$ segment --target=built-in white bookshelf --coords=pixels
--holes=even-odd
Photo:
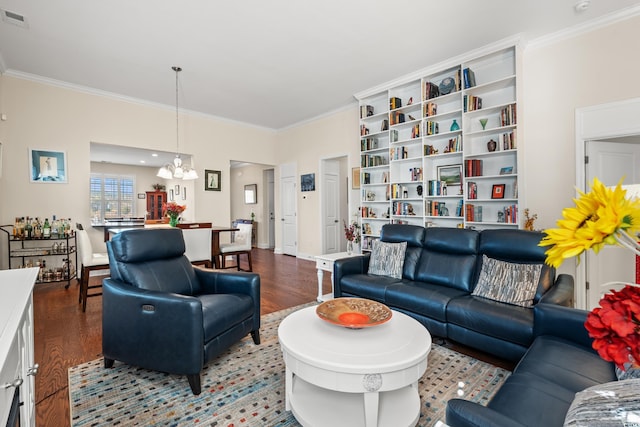
[[[519,83],[517,78],[519,63],[517,43],[513,41],[485,48],[440,65],[356,95],[360,105],[361,186],[361,221],[364,250],[370,249],[371,240],[378,238],[381,226],[386,223],[404,223],[431,226],[484,228],[520,227],[518,179],[518,101]]]

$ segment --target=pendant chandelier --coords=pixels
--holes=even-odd
[[[175,102],[176,110],[176,155],[173,161],[173,164],[166,164],[159,169],[157,176],[164,179],[174,179],[193,180],[198,178],[197,172],[191,165],[183,164],[180,154],[179,147],[179,120],[178,97],[178,73],[183,69],[174,65],[171,69],[175,72],[176,78],[176,104]]]

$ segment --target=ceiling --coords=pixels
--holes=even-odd
[[[0,72],[128,97],[175,108],[175,75],[170,66],[181,66],[179,106],[184,109],[270,129],[282,129],[353,104],[356,93],[491,43],[518,34],[526,41],[584,23],[627,8],[636,14],[638,0],[579,0],[590,7],[580,13],[575,10],[576,0],[393,0],[324,0],[313,3],[299,0],[248,0],[240,1],[182,0],[117,0],[103,1],[71,0],[0,0]],[[5,11],[23,16],[25,25],[6,17]]]

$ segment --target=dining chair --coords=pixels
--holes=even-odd
[[[233,243],[224,243],[220,244],[221,268],[233,268],[234,266],[226,267],[226,256],[235,256],[236,260],[236,264],[235,266],[240,272],[240,255],[246,254],[247,256],[249,267],[248,271],[252,271],[252,261],[251,257],[252,241],[252,231],[253,227],[252,224],[242,224],[237,224],[238,231],[235,232],[235,238]]]
[[[86,312],[86,306],[87,298],[102,295],[101,292],[89,294],[89,289],[102,288],[102,281],[95,285],[89,286],[90,271],[109,270],[109,261],[107,253],[94,253],[88,233],[80,224],[76,229],[77,237],[77,243],[80,260],[79,273],[80,290],[79,291],[79,302],[82,303],[82,311]]]
[[[185,255],[193,265],[203,265],[207,268],[212,268],[211,253],[211,246],[212,232],[211,228],[193,228],[191,229],[182,229],[183,237],[185,244]]]

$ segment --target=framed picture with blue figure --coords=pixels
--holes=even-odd
[[[63,151],[59,151],[39,149],[33,149],[29,148],[30,178],[30,182],[49,183],[68,183],[68,175],[66,159],[66,153]]]
[[[311,173],[309,174],[305,174],[301,175],[301,190],[302,192],[311,191],[315,191],[315,173]]]

